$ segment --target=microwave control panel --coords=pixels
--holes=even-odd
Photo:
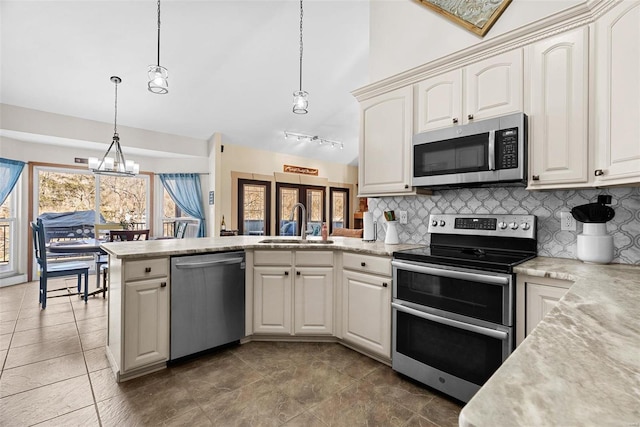
[[[500,170],[503,169],[512,169],[518,167],[518,128],[511,128],[509,129],[503,129],[496,131],[495,135],[496,141],[496,169]]]

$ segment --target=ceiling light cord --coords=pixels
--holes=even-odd
[[[300,0],[300,45],[299,49],[300,53],[299,64],[300,71],[299,76],[299,91],[302,91],[302,85],[303,63],[303,0]]]
[[[110,80],[115,83],[115,92],[114,119],[114,135],[117,135],[117,108],[118,102],[117,104],[118,90],[118,84],[122,81],[118,78],[117,80],[113,78]]]
[[[160,66],[160,29],[161,25],[160,12],[160,0],[158,0],[157,5],[157,57],[157,65]]]

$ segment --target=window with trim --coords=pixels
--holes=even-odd
[[[346,188],[330,187],[330,205],[329,210],[330,214],[329,229],[329,233],[333,233],[333,230],[337,228],[349,228],[349,189]]]
[[[242,179],[238,179],[238,235],[270,235],[271,182],[267,181]]]
[[[286,236],[299,236],[301,232],[301,226],[300,215],[301,209],[297,208],[293,210],[296,203],[302,203],[306,207],[307,223],[307,235],[320,235],[322,222],[325,222],[325,187],[300,185],[284,183],[276,183],[276,193],[277,203],[276,207],[277,235]]]
[[[17,261],[18,259],[16,239],[17,205],[17,192],[20,185],[16,185],[4,202],[0,207],[0,277],[6,277],[11,276],[17,273]]]

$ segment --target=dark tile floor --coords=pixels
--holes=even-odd
[[[115,382],[104,353],[107,303],[100,297],[91,297],[87,305],[75,297],[49,298],[47,309],[43,311],[38,308],[37,283],[0,288],[0,425],[7,426],[46,425],[51,426],[133,426],[137,425],[168,426],[456,426],[461,407],[458,403],[398,375],[388,367],[338,344],[253,342],[233,347],[177,365],[153,374],[119,384]]]

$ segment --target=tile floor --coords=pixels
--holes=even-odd
[[[0,426],[44,425],[49,426],[283,426],[457,426],[460,404],[398,375],[388,367],[338,344],[320,343],[278,343],[254,342],[225,349],[144,377],[119,384],[115,382],[104,353],[107,303],[100,297],[91,297],[87,305],[76,296],[48,299],[47,309],[43,311],[38,308],[37,283],[0,288]]]

